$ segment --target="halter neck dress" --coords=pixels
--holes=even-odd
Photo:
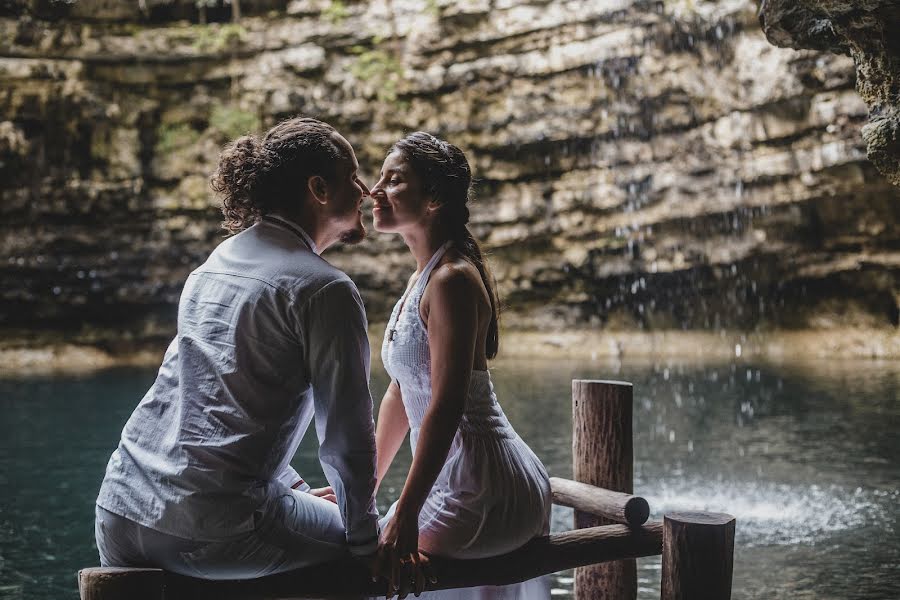
[[[425,502],[419,516],[419,549],[430,554],[463,559],[473,559],[507,553],[521,546],[534,537],[548,532],[551,498],[549,479],[544,466],[511,426],[497,400],[488,370],[472,370],[464,412],[445,464]],[[420,429],[431,400],[431,365],[428,335],[418,308],[432,272],[450,246],[449,241],[434,254],[419,276],[393,309],[382,346],[382,358],[387,374],[398,383],[409,424],[412,450],[415,454]],[[427,592],[422,596],[432,599],[538,600],[549,597],[549,580],[545,577],[513,585]],[[382,526],[394,515],[396,502],[382,520]]]

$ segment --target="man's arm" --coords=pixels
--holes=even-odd
[[[289,465],[287,465],[281,473],[275,478],[280,482],[293,489],[297,489],[304,492],[310,491],[310,487],[294,468]]]
[[[307,363],[314,397],[316,429],[320,445],[319,456],[325,475],[334,491],[346,530],[351,552],[358,555],[373,553],[378,543],[377,511],[374,498],[375,482],[375,453],[373,405],[368,385],[370,357],[365,310],[355,285],[348,280],[338,280],[327,285],[308,300],[305,313]]]

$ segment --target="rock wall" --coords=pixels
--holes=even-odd
[[[900,4],[895,0],[762,0],[760,8],[760,19],[768,39],[777,46],[826,50],[852,56],[856,65],[858,91],[870,108],[870,122],[863,128],[869,159],[896,185],[900,185]]]
[[[867,160],[861,132],[868,109],[855,90],[854,62],[844,55],[773,48],[760,29],[754,3],[745,0],[701,1],[436,0],[372,2],[306,1],[245,7],[237,25],[223,8],[207,13],[208,26],[178,19],[199,19],[192,2],[149,2],[124,12],[98,0],[63,7],[24,1],[0,22],[0,278],[0,325],[6,345],[64,340],[116,348],[134,342],[157,343],[171,334],[182,280],[222,238],[215,202],[206,184],[221,146],[229,139],[301,112],[333,122],[357,148],[364,174],[372,181],[389,144],[408,131],[424,128],[466,149],[478,180],[473,226],[489,248],[506,306],[505,325],[518,328],[695,329],[769,330],[778,328],[895,327],[900,319],[900,193]],[[414,266],[399,240],[375,233],[364,245],[328,254],[360,284],[373,322],[384,318]]]

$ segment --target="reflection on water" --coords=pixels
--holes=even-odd
[[[564,361],[498,362],[491,367],[498,395],[513,425],[538,453],[554,476],[571,475],[571,378],[617,378],[635,383],[635,490],[649,499],[656,519],[667,511],[689,508],[728,512],[738,517],[733,598],[900,598],[900,541],[898,537],[900,494],[900,442],[900,364],[838,361],[773,366],[744,364],[696,365]],[[153,378],[152,371],[116,370],[86,377],[66,377],[0,381],[0,487],[0,598],[78,598],[73,575],[77,568],[97,563],[92,541],[92,506],[106,460],[128,415]],[[316,461],[316,438],[311,430],[293,464],[315,485],[325,482]],[[398,496],[411,458],[404,448],[382,489],[379,506],[383,509]],[[660,561],[656,558],[639,561],[640,599],[659,598]],[[554,597],[570,597],[573,582],[571,572],[555,576]],[[571,510],[555,509],[554,530],[570,528]],[[371,385],[376,402],[388,383],[383,372],[375,371]]]

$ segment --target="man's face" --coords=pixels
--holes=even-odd
[[[363,199],[369,194],[369,190],[358,177],[358,162],[351,146],[340,134],[334,134],[337,142],[347,150],[350,159],[337,166],[335,180],[331,186],[331,220],[340,230],[339,236],[342,243],[355,244],[363,241],[366,235],[366,229],[362,222],[362,213],[361,208]]]

